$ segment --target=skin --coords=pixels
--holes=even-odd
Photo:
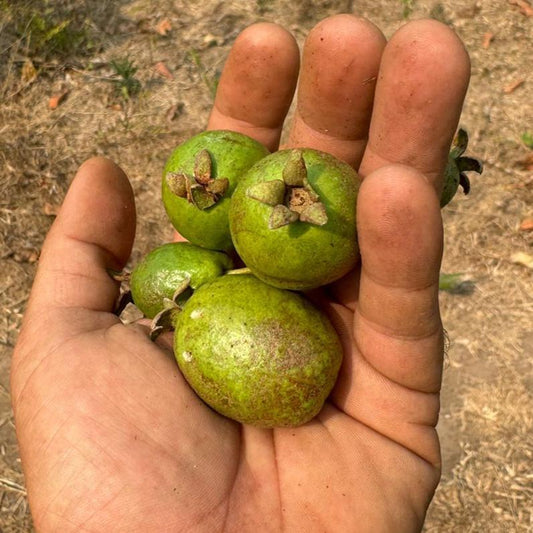
[[[456,127],[469,78],[469,57],[451,29],[437,22],[420,20],[406,24],[386,42],[380,31],[367,21],[343,14],[321,21],[310,33],[304,47],[296,113],[287,142],[288,146],[309,146],[331,152],[358,167],[364,177],[358,201],[358,226],[361,266],[327,292],[312,295],[328,311],[342,337],[345,355],[339,381],[320,416],[297,429],[264,430],[236,424],[215,414],[196,398],[178,371],[166,339],[151,344],[144,325],[123,326],[110,312],[118,290],[105,268],[120,269],[127,260],[133,242],[135,216],[132,190],[123,172],[111,161],[95,158],[82,165],[43,247],[41,260],[12,365],[12,398],[30,504],[38,531],[230,531],[313,531],[404,532],[419,531],[440,475],[439,443],[436,431],[443,356],[443,334],[438,305],[438,275],[442,251],[442,226],[438,200],[448,148]],[[292,35],[274,24],[256,24],[238,37],[227,61],[208,127],[239,130],[276,149],[298,74],[299,54]]]

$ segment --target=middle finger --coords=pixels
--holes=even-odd
[[[322,21],[313,28],[306,39],[299,82],[297,107],[288,142],[290,147],[308,147],[328,152],[357,168],[365,148],[373,103],[375,83],[378,73],[381,57],[386,41],[380,30],[369,21],[350,15],[336,15]]]

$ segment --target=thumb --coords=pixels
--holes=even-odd
[[[74,178],[60,211],[44,242],[37,273],[12,362],[11,375],[12,395],[14,404],[29,377],[53,348],[65,342],[69,337],[84,331],[96,329],[101,322],[93,311],[112,311],[118,292],[118,285],[108,274],[107,269],[121,269],[126,262],[130,253],[135,231],[135,209],[132,189],[123,171],[111,161],[103,158],[93,158],[83,164]],[[106,315],[107,325],[111,315]]]
[[[77,172],[58,215],[44,243],[30,300],[28,315],[38,308],[45,309],[72,307],[111,312],[117,295],[118,287],[108,274],[107,269],[121,270],[130,254],[135,232],[135,209],[133,192],[125,173],[110,160],[99,157],[86,161]]]

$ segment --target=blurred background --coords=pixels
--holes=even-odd
[[[351,13],[371,19],[388,37],[409,20],[430,16],[452,27],[463,39],[472,59],[472,78],[460,124],[470,133],[468,154],[484,160],[485,173],[471,176],[472,190],[468,196],[459,195],[443,212],[446,234],[442,273],[455,275],[449,289],[441,292],[442,315],[450,341],[445,367],[439,428],[444,460],[442,481],[428,512],[425,532],[523,532],[533,530],[531,507],[533,492],[532,456],[533,322],[533,76],[532,68],[533,6],[528,0],[315,0],[196,1],[184,0],[0,0],[0,532],[5,533],[33,531],[18,454],[9,395],[10,359],[37,264],[40,248],[78,165],[92,155],[107,155],[123,167],[135,188],[138,212],[138,232],[131,263],[173,235],[160,201],[160,179],[165,159],[178,142],[204,129],[224,62],[234,38],[249,24],[262,20],[280,23],[293,32],[300,45],[311,28],[324,17],[338,13]]]

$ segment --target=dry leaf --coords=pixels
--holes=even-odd
[[[37,251],[29,249],[23,249],[13,255],[14,260],[19,263],[36,263],[39,258],[39,254]]]
[[[532,231],[533,229],[533,218],[528,217],[528,218],[523,219],[518,228],[521,231]]]
[[[511,259],[513,263],[519,264],[525,266],[530,269],[533,269],[533,256],[524,252],[519,252],[512,254]]]
[[[172,28],[170,21],[168,19],[164,19],[158,23],[155,28],[157,33],[163,36],[166,36],[167,34]]]
[[[518,161],[517,162],[517,166],[524,170],[528,171],[533,170],[533,153],[529,153],[522,159]]]
[[[483,37],[482,46],[484,49],[488,49],[491,43],[494,38],[494,34],[491,32],[486,32]]]
[[[48,106],[50,110],[55,110],[65,99],[68,93],[68,91],[64,91],[61,93],[56,94],[51,97],[50,97]]]
[[[30,263],[36,263],[39,258],[39,254],[37,251],[33,251],[31,252],[30,252],[27,258],[27,261]]]
[[[158,62],[154,67],[157,73],[162,76],[170,80],[173,79],[173,75],[166,66],[163,62]]]
[[[165,114],[166,119],[168,122],[172,122],[176,117],[180,110],[180,104],[176,103],[169,107]]]
[[[526,181],[511,184],[506,187],[506,189],[510,190],[523,189],[527,189],[529,190],[533,188],[533,176],[525,180]]]
[[[505,86],[503,90],[505,94],[510,94],[516,90],[519,87],[524,84],[525,80],[524,78],[520,78],[522,79],[515,80],[507,85]]]
[[[203,39],[204,44],[208,46],[209,47],[216,46],[218,43],[217,39],[214,35],[209,33],[210,34],[205,35]]]
[[[60,205],[54,204],[53,204],[46,202],[43,207],[42,210],[45,215],[52,216],[57,216],[57,213],[58,215],[60,209]]]
[[[27,58],[22,66],[21,73],[21,81],[26,84],[32,83],[37,77],[38,72],[34,65],[30,58]]]
[[[529,17],[533,16],[533,8],[529,2],[525,0],[508,0],[509,3],[518,7],[519,8],[521,13],[526,16]]]
[[[144,18],[139,20],[138,20],[136,24],[138,29],[140,33],[152,33],[153,29],[153,27],[149,18]]]

